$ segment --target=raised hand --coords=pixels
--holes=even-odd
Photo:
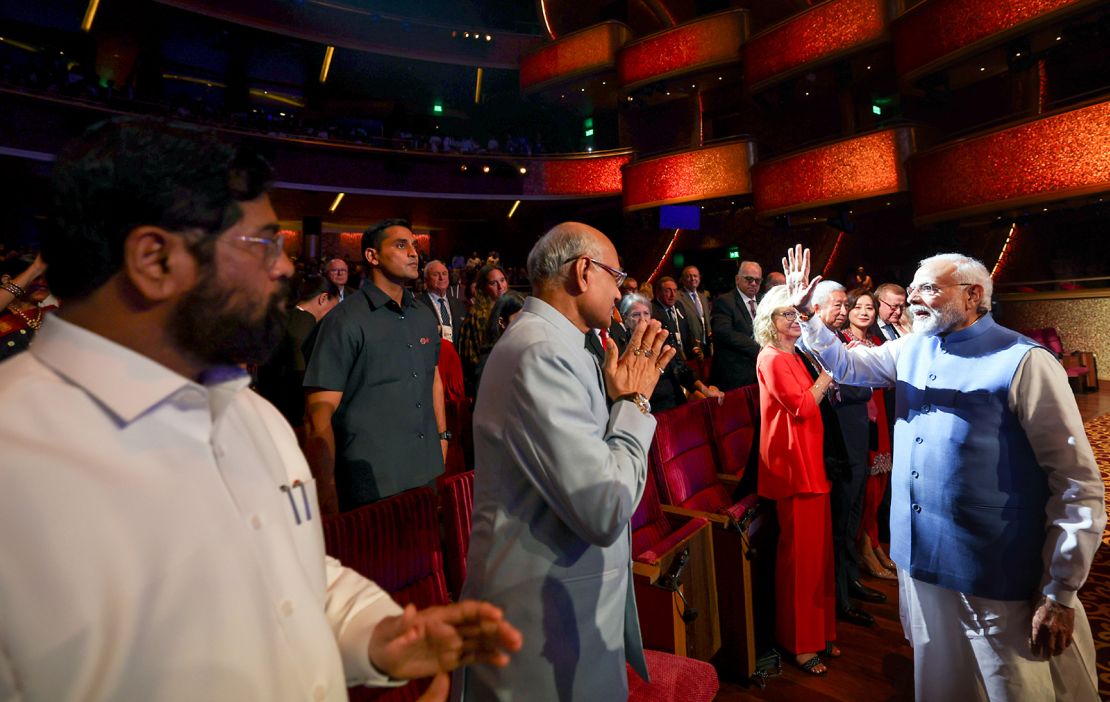
[[[787,291],[792,305],[799,311],[807,315],[812,315],[813,311],[810,304],[814,288],[821,280],[820,274],[809,281],[810,265],[810,251],[807,247],[804,251],[802,245],[797,243],[793,249],[788,249],[787,256],[782,259],[783,270],[786,280]]]
[[[509,662],[509,653],[519,650],[522,644],[521,633],[505,620],[500,609],[486,602],[465,600],[458,603],[419,610],[410,605],[399,615],[381,620],[372,632],[368,648],[371,663],[379,670],[396,679],[421,678],[452,670],[458,667],[475,663],[485,663],[501,667]]]
[[[607,341],[605,362],[602,369],[607,393],[611,400],[633,393],[639,393],[649,399],[664,369],[676,353],[675,347],[664,344],[669,332],[662,330],[659,320],[651,320],[638,325],[623,354],[618,358],[616,343],[611,339]]]

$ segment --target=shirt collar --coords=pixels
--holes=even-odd
[[[555,329],[559,336],[572,346],[577,347],[583,347],[584,333],[580,330],[564,315],[549,304],[534,296],[530,296],[525,299],[523,311],[537,315],[551,324]]]
[[[361,290],[368,298],[371,304],[372,309],[376,309],[380,307],[385,306],[394,300],[372,282],[368,279],[363,285]],[[403,288],[401,306],[403,308],[415,306],[416,302],[414,297],[410,290]]]
[[[248,384],[249,377],[244,370],[234,366],[213,368],[205,372],[202,384],[194,382],[145,356],[53,314],[46,319],[28,352],[59,375],[85,391],[124,423],[129,423],[159,404],[189,387],[207,398],[209,389],[221,389],[220,396],[233,394]]]
[[[756,297],[750,297],[743,293],[737,286],[736,290],[741,299],[745,304],[751,301],[756,301]]]
[[[989,312],[984,314],[969,326],[954,332],[949,333],[940,337],[941,343],[947,345],[971,340],[985,333],[996,326],[992,316]]]

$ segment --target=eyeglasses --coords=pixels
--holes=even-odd
[[[267,267],[271,266],[277,261],[284,249],[285,233],[279,233],[270,238],[248,236],[238,236],[234,239],[248,243],[262,244],[267,247],[264,251],[264,262]]]
[[[741,276],[742,279],[748,283],[760,283],[763,281],[763,277]]]
[[[607,265],[587,256],[587,260],[611,274],[615,278],[618,289],[623,284],[628,277],[628,273]],[[564,261],[563,265],[576,261],[585,256],[579,255],[570,258]]]
[[[879,298],[879,303],[888,307],[894,310],[905,310],[907,306],[905,303],[894,305]]]
[[[918,286],[912,285],[906,285],[907,299],[913,296],[915,291],[919,292],[923,295],[930,297],[936,297],[945,287],[960,286],[969,286],[976,283],[958,283],[946,286],[941,286],[931,283],[924,283]]]
[[[788,320],[789,321],[793,321],[797,319],[798,313],[793,310],[783,312],[777,312],[772,316],[778,316]]]

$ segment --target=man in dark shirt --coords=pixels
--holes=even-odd
[[[428,483],[442,473],[446,442],[442,383],[436,367],[439,348],[436,317],[403,286],[419,276],[418,255],[408,222],[391,218],[372,227],[363,234],[362,251],[371,273],[363,287],[324,319],[306,373],[306,455],[316,480],[321,508],[325,513],[347,510]]]

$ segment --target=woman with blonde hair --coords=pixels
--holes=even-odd
[[[753,325],[755,338],[762,348],[756,366],[761,408],[760,463],[757,494],[775,501],[780,530],[776,559],[776,607],[775,632],[779,645],[794,656],[795,663],[808,673],[820,676],[828,671],[818,652],[834,657],[841,654],[832,641],[836,640],[836,613],[829,487],[823,456],[823,428],[819,406],[833,379],[823,371],[814,382],[794,346],[801,333],[797,311],[790,306],[785,285],[772,288],[759,303]]]

